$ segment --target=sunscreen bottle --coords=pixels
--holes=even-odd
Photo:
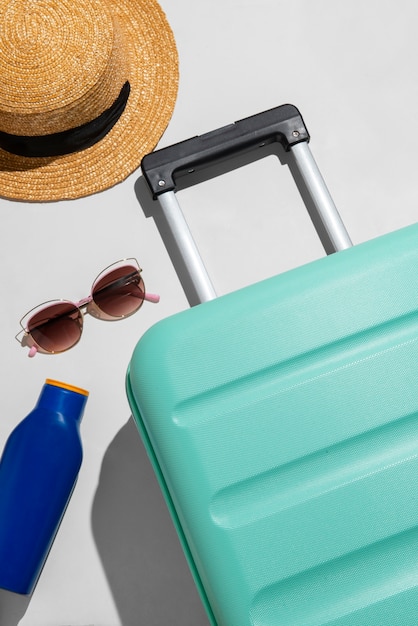
[[[87,391],[58,381],[47,379],[42,389],[36,406],[14,429],[7,440],[0,462],[0,587],[21,594],[31,594],[45,562],[75,485],[82,460],[82,447],[79,428],[88,395]]]

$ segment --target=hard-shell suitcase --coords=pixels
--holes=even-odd
[[[158,197],[202,303],[157,323],[137,343],[127,372],[127,392],[133,416],[143,438],[211,623],[218,626],[417,626],[418,617],[418,224],[353,247],[309,151],[309,136],[298,110],[286,105],[145,156],[142,169],[154,196]],[[175,190],[219,163],[250,159],[267,149],[276,150],[277,141],[289,154],[289,164],[307,195],[307,206],[328,252],[338,252],[217,299],[176,200]]]

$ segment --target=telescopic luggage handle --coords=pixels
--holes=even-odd
[[[173,145],[145,156],[142,162],[142,170],[155,198],[166,191],[173,191],[177,189],[177,178],[206,168],[215,162],[224,161],[241,153],[255,152],[258,148],[268,144],[280,143],[287,152],[292,146],[302,141],[309,141],[309,135],[299,112],[293,105],[283,105],[276,108],[241,120],[229,125]]]
[[[187,186],[188,180],[193,181],[196,172],[202,172],[217,163],[222,163],[244,154],[252,160],[259,158],[259,149],[279,144],[291,155],[293,162],[288,164],[302,182],[310,208],[309,213],[327,252],[335,252],[350,247],[352,243],[309,148],[310,137],[300,113],[295,106],[286,104],[244,119],[229,125],[150,153],[143,158],[141,168],[154,199],[158,200],[200,303],[215,298],[216,294],[175,195],[180,179],[183,187]]]

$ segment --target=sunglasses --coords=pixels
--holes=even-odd
[[[107,321],[116,321],[132,315],[139,310],[145,300],[156,303],[160,301],[158,295],[146,293],[144,282],[141,276],[142,271],[136,259],[128,258],[111,265],[101,272],[93,283],[90,295],[76,303],[64,300],[55,300],[46,302],[29,311],[19,322],[23,329],[15,337],[22,345],[29,348],[28,356],[33,357],[38,352],[45,354],[55,354],[63,352],[75,346],[81,338],[83,327],[83,311],[99,319]]]

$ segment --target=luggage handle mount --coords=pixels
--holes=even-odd
[[[322,242],[327,252],[336,252],[350,247],[352,243],[309,148],[310,137],[300,113],[295,106],[286,104],[255,115],[210,132],[155,151],[145,156],[141,163],[142,172],[154,199],[158,199],[166,221],[191,282],[194,287],[198,302],[210,300],[217,296],[175,195],[180,179],[183,188],[193,181],[196,171],[203,171],[217,163],[222,163],[242,155],[249,155],[253,161],[263,146],[274,147],[279,143],[289,155],[288,165],[294,177],[298,179],[306,198],[305,203]]]

